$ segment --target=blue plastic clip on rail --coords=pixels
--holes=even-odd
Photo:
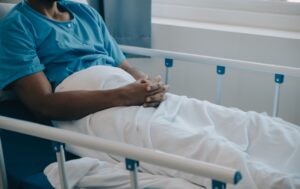
[[[225,73],[225,67],[223,66],[219,66],[218,64],[217,69],[217,74],[222,75],[226,74]]]
[[[166,58],[165,61],[165,66],[168,68],[173,67],[173,59]]]
[[[275,74],[275,83],[282,84],[284,81],[284,75],[282,74]]]
[[[214,180],[212,180],[212,189],[226,189],[226,183],[220,181]]]
[[[65,144],[62,143],[60,142],[53,141],[52,144],[53,148],[55,152],[60,152],[61,150],[60,146]]]
[[[139,166],[139,162],[138,161],[126,158],[125,160],[126,168],[126,169],[130,171],[134,171],[135,167],[138,167]]]

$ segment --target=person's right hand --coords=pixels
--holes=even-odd
[[[156,79],[152,80],[148,79],[140,79],[135,82],[128,85],[124,87],[125,93],[125,103],[127,106],[134,105],[142,105],[146,107],[157,107],[165,98],[165,93],[167,89],[167,86],[162,83],[160,79]]]
[[[165,94],[167,92],[168,88],[169,87],[162,82],[162,78],[161,76],[157,76],[153,79],[147,79],[147,82],[149,82],[151,87],[148,88],[148,91],[151,91],[149,95],[146,99],[144,104],[142,105],[145,107],[158,107],[161,102],[166,99]]]

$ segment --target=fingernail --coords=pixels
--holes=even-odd
[[[146,102],[150,102],[151,100],[150,96],[149,98],[148,96],[146,99]]]

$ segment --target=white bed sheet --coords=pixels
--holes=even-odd
[[[66,176],[68,183],[69,188],[76,189],[76,188],[111,189],[131,189],[131,185],[130,181],[129,172],[123,168],[126,166],[122,163],[113,164],[97,160],[99,159],[88,158],[84,158],[73,160],[66,162]],[[182,179],[166,177],[167,176],[154,175],[139,172],[138,175],[139,180],[138,181],[140,188],[149,189],[181,189],[185,188],[196,189],[203,189],[202,187],[194,185]],[[57,163],[53,163],[46,167],[44,172],[53,187],[57,189],[61,188]]]
[[[62,128],[103,138],[180,155],[194,159],[231,167],[240,170],[243,176],[242,182],[235,186],[231,185],[227,188],[237,189],[242,188],[259,189],[300,188],[300,131],[299,127],[278,118],[273,118],[254,112],[244,112],[238,109],[220,106],[204,101],[171,94],[167,94],[167,99],[157,108],[146,108],[137,106],[112,108],[95,113],[78,120],[70,122],[55,122],[55,124]],[[115,88],[133,82],[133,78],[121,69],[104,66],[97,66],[76,73],[69,77],[58,86],[57,91],[107,89]],[[199,185],[211,188],[211,180],[152,165],[141,163],[142,170],[149,173],[183,178]],[[81,156],[94,157],[112,163],[123,162],[123,158],[74,146],[68,146],[68,150]]]

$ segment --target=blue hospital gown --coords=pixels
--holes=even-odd
[[[59,8],[63,9],[69,12],[72,20],[63,22],[50,19],[34,10],[23,0],[1,21],[0,29],[1,33],[0,38],[0,89],[4,88],[8,85],[16,80],[28,75],[43,71],[54,88],[60,83],[60,82],[73,73],[86,68],[96,65],[102,65],[117,66],[125,60],[125,57],[108,31],[101,16],[93,9],[87,5],[66,1],[58,2]]]

